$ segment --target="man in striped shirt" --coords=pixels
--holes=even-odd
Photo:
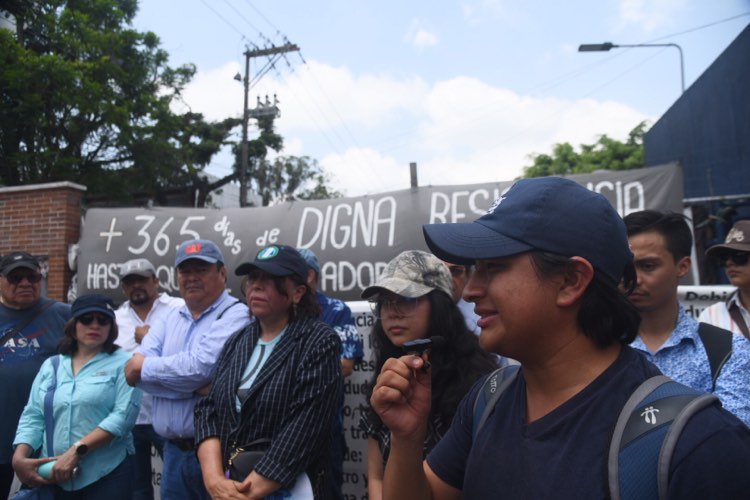
[[[706,308],[699,317],[699,321],[711,324],[743,335],[750,340],[750,334],[748,330],[750,323],[750,220],[742,220],[735,223],[727,235],[725,243],[713,246],[706,251],[706,255],[718,258],[726,270],[730,283],[738,288],[726,302],[720,302]]]

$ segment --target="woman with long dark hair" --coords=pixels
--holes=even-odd
[[[28,402],[20,419],[14,443],[13,466],[20,480],[28,486],[53,486],[55,498],[65,500],[111,499],[130,500],[132,488],[132,461],[130,457],[134,451],[131,431],[138,415],[141,391],[128,385],[125,379],[124,367],[131,355],[114,344],[118,334],[112,300],[105,296],[91,294],[78,297],[71,307],[72,318],[66,324],[59,348],[60,356],[53,356],[45,361],[33,383]],[[31,458],[33,451],[41,447],[41,458]],[[44,418],[52,412],[52,429]],[[54,460],[49,472],[42,472]]]
[[[424,445],[425,455],[437,443],[450,425],[459,402],[477,379],[498,367],[494,358],[480,348],[476,336],[468,330],[462,313],[452,298],[452,279],[447,266],[433,255],[422,251],[413,250],[401,253],[389,263],[378,281],[363,291],[362,297],[370,302],[376,319],[371,331],[376,365],[371,387],[375,385],[375,380],[387,358],[404,356],[403,346],[406,342],[433,337],[439,337],[428,354],[432,377],[432,402],[428,433]],[[368,438],[368,491],[370,500],[381,500],[384,465],[390,449],[390,431],[368,405],[365,423]]]
[[[241,264],[234,273],[244,277],[243,288],[248,305],[255,320],[228,340],[217,362],[216,374],[207,397],[197,404],[195,414],[197,452],[205,485],[212,498],[260,498],[276,493],[286,495],[309,480],[308,492],[321,500],[330,487],[331,426],[343,394],[339,357],[341,347],[338,335],[327,325],[318,320],[319,308],[316,297],[307,284],[307,263],[294,248],[283,245],[273,245],[259,250],[254,261]]]

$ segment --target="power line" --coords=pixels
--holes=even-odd
[[[653,42],[675,37],[710,27],[743,17],[750,16],[750,11],[744,13],[733,16],[717,21],[703,25],[679,32],[672,34],[659,37],[646,42],[647,43]]]
[[[248,0],[245,0],[246,3],[265,21],[275,30],[277,34],[281,35],[282,37],[286,39],[286,38],[283,34],[265,15]]]
[[[310,73],[312,80],[323,95],[331,109],[333,110],[343,127],[349,137],[354,143],[358,148],[361,147],[349,128],[333,102],[329,97],[315,75],[311,70]],[[309,66],[304,59],[302,59],[304,64],[309,68]]]
[[[575,70],[553,78],[546,82],[542,82],[525,92],[532,95],[537,90],[544,93],[585,74],[596,67],[603,65],[616,58],[624,56],[628,51],[623,51],[612,54],[608,57]],[[661,54],[664,50],[660,50],[600,85],[586,93],[582,97],[588,97],[600,90],[612,84],[623,76]],[[746,16],[750,15],[750,11],[669,35],[662,36],[645,43],[666,39],[707,28]],[[482,110],[471,118],[464,119],[462,123],[468,123],[487,115],[494,114],[493,103],[488,103],[488,106],[483,106]],[[414,143],[414,141],[404,140],[384,150],[391,151],[404,148]],[[395,135],[393,140],[403,139],[418,128],[414,127]],[[517,137],[520,133],[514,133],[508,139]],[[387,144],[388,141],[382,141],[381,144]],[[525,132],[528,128],[518,132]],[[479,111],[478,107],[473,111]],[[507,139],[499,142],[507,142]]]
[[[215,9],[205,0],[200,0],[201,2],[226,24],[232,29],[236,32],[244,39],[246,39],[244,33],[231,23]]]

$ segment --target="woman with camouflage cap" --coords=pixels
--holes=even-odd
[[[374,373],[378,375],[387,358],[403,356],[405,343],[422,339],[441,337],[441,342],[435,342],[427,355],[432,368],[432,410],[429,421],[429,430],[424,445],[425,454],[436,444],[450,425],[458,403],[477,379],[497,367],[493,358],[479,347],[476,336],[468,330],[461,312],[452,299],[452,280],[447,265],[431,254],[416,249],[401,253],[390,261],[379,280],[362,292],[362,297],[370,302],[376,321],[370,333],[373,339],[376,365]],[[368,491],[370,500],[381,500],[383,471],[390,449],[390,431],[370,407],[362,423],[368,435]]]

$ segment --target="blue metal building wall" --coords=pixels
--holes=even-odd
[[[683,167],[685,198],[692,198],[750,194],[750,24],[699,78],[652,127],[644,136],[645,166],[659,165],[677,160]]]

